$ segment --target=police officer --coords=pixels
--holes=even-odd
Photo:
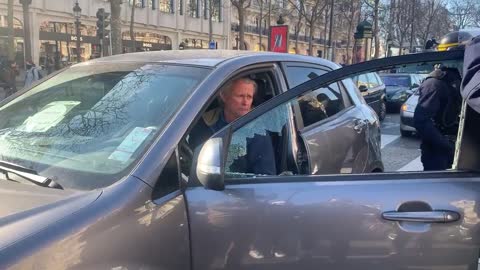
[[[458,129],[458,123],[461,106],[460,86],[461,76],[457,68],[438,67],[430,73],[419,88],[419,100],[414,115],[414,125],[421,140],[421,150],[422,154],[421,159],[425,171],[434,170],[443,170],[451,168],[453,161],[456,137]]]
[[[471,108],[480,114],[480,48],[480,35],[470,41],[466,46],[465,50],[464,63],[464,77],[462,83],[462,95]]]

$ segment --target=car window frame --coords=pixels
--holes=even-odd
[[[228,75],[224,81],[213,91],[211,93],[207,101],[199,112],[197,112],[195,118],[191,122],[177,145],[175,145],[175,149],[179,148],[182,141],[184,141],[186,136],[189,135],[196,123],[201,120],[202,115],[207,111],[209,107],[219,95],[219,93],[223,86],[231,80],[240,77],[247,76],[254,73],[270,72],[273,76],[272,80],[274,91],[274,95],[271,99],[283,93],[282,89],[283,90],[285,86],[285,82],[283,80],[283,75],[280,70],[280,65],[275,61],[269,61],[247,66],[236,70]],[[189,180],[184,178],[184,175],[179,162],[179,177],[182,182]],[[253,108],[253,110],[260,106],[264,103],[270,101],[268,100]],[[190,175],[186,175],[188,179]],[[191,168],[188,173],[190,174]]]
[[[357,74],[365,73],[371,71],[379,71],[397,65],[413,64],[421,62],[442,62],[450,60],[463,60],[464,50],[454,50],[456,51],[435,52],[431,52],[413,55],[406,55],[377,59],[340,68],[308,81],[269,100],[247,114],[233,122],[212,136],[211,138],[223,138],[225,148],[229,148],[231,135],[236,131],[263,114],[281,105],[291,101],[304,93],[335,82],[341,82]],[[440,178],[461,177],[467,177],[473,173],[469,171],[454,171],[404,172],[384,172],[372,174],[353,174],[343,175],[339,174],[327,175],[298,175],[286,176],[276,175],[252,178],[225,179],[225,185],[267,183],[298,182],[299,180],[317,182],[319,178],[323,181],[360,181],[378,179],[385,179],[385,175],[390,179],[398,179],[425,178],[436,177]],[[196,186],[201,185],[198,181],[189,181],[189,186]]]
[[[294,89],[290,86],[290,82],[287,75],[289,66],[290,67],[295,67],[306,68],[317,69],[325,71],[326,72],[321,75],[318,76],[320,77],[329,72],[333,70],[332,69],[324,65],[311,63],[303,62],[294,62],[288,61],[286,62],[282,62],[280,66],[283,73],[285,82],[286,82],[287,90],[289,90]],[[300,86],[298,85],[293,88]],[[304,83],[307,81],[303,82]]]

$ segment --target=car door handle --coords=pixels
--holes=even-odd
[[[382,218],[387,220],[396,221],[418,222],[429,223],[446,223],[458,221],[460,218],[460,214],[456,212],[452,211],[444,210],[439,210],[435,211],[413,212],[400,212],[394,211],[386,212],[382,213]]]
[[[357,120],[355,123],[354,127],[353,128],[355,131],[360,132],[365,128],[366,124],[367,123],[361,120]]]

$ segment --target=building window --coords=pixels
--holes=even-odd
[[[173,0],[159,0],[159,9],[161,12],[168,13],[172,13],[174,12],[173,7]]]
[[[145,7],[144,4],[145,0],[135,0],[135,4],[136,8],[141,8]],[[134,0],[129,0],[129,5],[132,6],[133,6],[133,4]]]
[[[199,16],[199,11],[198,13],[199,7],[199,0],[187,0],[188,2],[188,12],[189,16],[196,18],[200,17]]]
[[[222,17],[222,9],[221,4],[222,4],[221,0],[210,0],[213,1],[212,6],[213,6],[212,13],[212,21],[219,22],[221,22],[223,18]]]
[[[151,7],[153,11],[154,10],[158,8],[157,1],[155,0],[148,0],[148,7]]]
[[[178,2],[178,11],[180,15],[183,15],[183,4],[184,0],[177,0]]]

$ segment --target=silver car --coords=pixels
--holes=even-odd
[[[0,152],[2,156],[0,190],[0,269],[392,269],[476,269],[480,244],[480,177],[474,169],[479,152],[474,140],[479,136],[470,136],[467,160],[456,171],[419,173],[382,173],[379,142],[379,121],[373,110],[367,105],[349,77],[389,66],[421,62],[464,59],[461,51],[399,56],[340,68],[328,61],[299,56],[271,53],[190,51],[129,54],[100,59],[74,66],[0,103]],[[210,137],[202,146],[192,150],[188,144],[191,127],[211,107],[217,106],[216,95],[223,83],[240,76],[257,80],[261,96],[256,108]],[[277,148],[279,174],[261,175],[233,169],[231,165],[248,153],[249,140],[270,135]],[[304,121],[305,112],[310,112],[308,121]]]
[[[401,135],[405,137],[409,137],[413,135],[416,131],[414,127],[413,120],[414,113],[418,102],[419,97],[419,93],[418,88],[417,89],[407,100],[401,107],[400,112],[400,131]]]

